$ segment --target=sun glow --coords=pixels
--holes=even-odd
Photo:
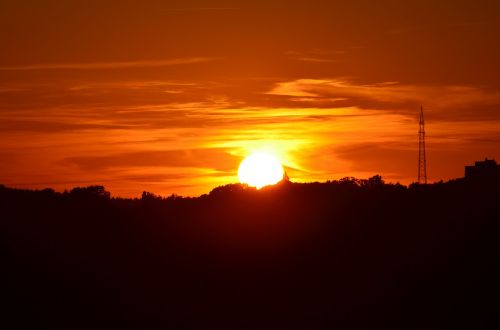
[[[265,186],[275,184],[283,179],[284,171],[280,161],[275,156],[265,153],[254,153],[243,160],[240,165],[238,171],[238,175],[240,182],[259,189]]]

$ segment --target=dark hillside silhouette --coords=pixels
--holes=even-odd
[[[368,328],[430,329],[462,327],[477,329],[498,327],[498,285],[500,190],[499,180],[458,179],[444,183],[405,186],[385,183],[379,175],[367,180],[350,178],[322,183],[282,183],[259,191],[237,184],[220,187],[198,198],[185,198],[174,195],[164,198],[145,192],[140,199],[112,198],[102,186],[76,188],[63,194],[49,189],[38,191],[19,190],[0,186],[2,275],[3,328],[87,329],[91,328],[238,329],[299,329]]]

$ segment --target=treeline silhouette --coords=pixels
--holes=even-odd
[[[138,199],[112,198],[103,186],[82,187],[61,194],[50,189],[34,191],[0,187],[0,235],[2,271],[2,328],[85,329],[93,328],[236,329],[301,329],[364,328],[437,329],[458,327],[492,328],[492,321],[498,326],[498,285],[500,187],[497,181],[473,181],[461,179],[427,185],[386,184],[379,175],[366,180],[350,178],[322,183],[283,183],[259,190],[236,184],[219,187],[198,198],[186,198],[174,195],[165,198],[146,192]]]

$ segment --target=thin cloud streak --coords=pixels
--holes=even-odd
[[[330,59],[321,58],[309,57],[300,57],[302,58],[298,58],[297,60],[305,62],[322,63],[330,63],[335,62],[334,60]]]
[[[191,57],[189,58],[180,58],[165,60],[137,61],[111,62],[99,62],[77,63],[62,63],[40,64],[9,66],[0,67],[0,70],[9,71],[19,71],[42,70],[96,70],[107,69],[130,68],[160,67],[192,64],[210,62],[222,59],[218,57]]]
[[[397,82],[385,82],[370,84],[356,84],[344,79],[299,79],[277,83],[267,94],[289,98],[290,101],[304,101],[304,97],[310,103],[323,103],[327,99],[343,100],[347,101],[349,106],[357,106],[363,108],[379,108],[385,110],[394,109],[404,111],[410,103],[413,112],[416,104],[430,105],[437,111],[450,113],[450,109],[467,107],[471,109],[478,106],[497,106],[500,102],[500,93],[496,91],[488,91],[477,86],[457,85],[451,85],[437,86],[404,84]],[[460,117],[454,116],[455,119]]]

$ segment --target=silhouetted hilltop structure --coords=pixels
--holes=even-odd
[[[490,180],[500,180],[500,165],[495,160],[486,158],[484,161],[476,161],[473,166],[465,166],[465,178],[471,180],[479,180],[483,181]]]
[[[76,188],[68,192],[20,190],[0,186],[0,255],[2,262],[1,289],[4,306],[1,323],[5,329],[47,328],[54,329],[123,328],[208,329],[316,329],[389,328],[408,329],[465,327],[473,329],[498,328],[497,291],[500,243],[498,239],[500,206],[499,182],[494,180],[480,183],[460,179],[432,184],[407,186],[387,183],[379,176],[364,180],[349,178],[323,183],[293,183],[288,181],[258,190],[238,184],[226,185],[197,198],[186,198],[174,195],[165,198],[145,191],[140,199],[112,198],[103,186]]]

